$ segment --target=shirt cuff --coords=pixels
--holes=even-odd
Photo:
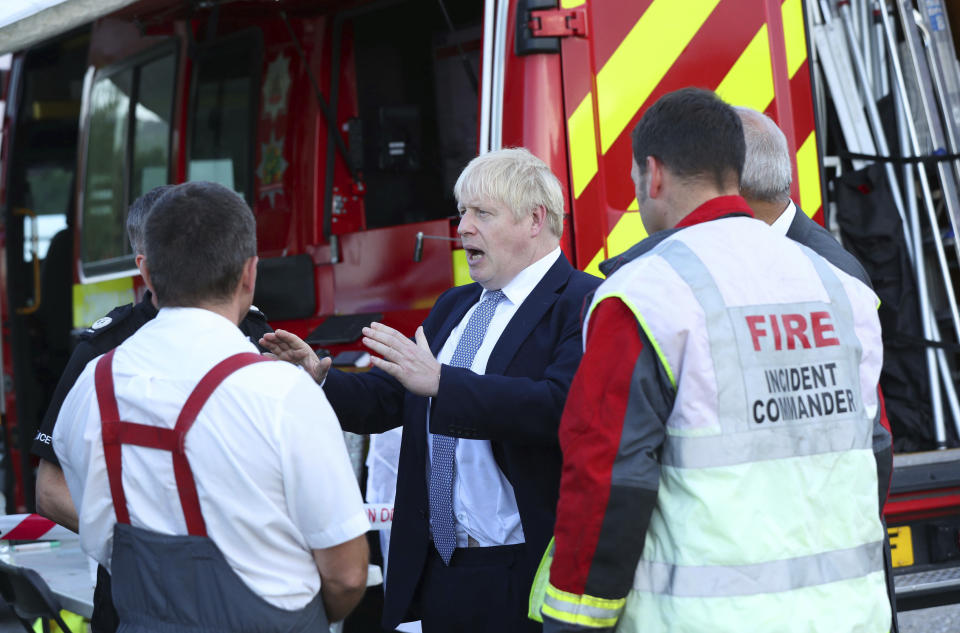
[[[348,519],[323,531],[309,533],[305,535],[308,546],[312,549],[324,549],[342,544],[364,534],[370,530],[370,524],[365,511],[352,516]]]

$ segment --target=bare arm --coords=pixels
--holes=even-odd
[[[369,557],[368,543],[364,534],[344,543],[329,548],[313,550],[313,554],[321,579],[321,593],[327,615],[331,623],[343,620],[361,600],[365,592]]]
[[[36,487],[36,501],[37,513],[73,531],[78,533],[78,516],[62,471],[60,467],[46,460],[41,459],[38,467]]]

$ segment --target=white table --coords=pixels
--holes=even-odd
[[[96,566],[91,566],[88,558],[81,549],[78,540],[61,541],[61,546],[38,550],[18,551],[11,547],[10,564],[31,569],[38,572],[59,600],[63,608],[88,619],[92,616]]]

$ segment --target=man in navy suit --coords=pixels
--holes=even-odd
[[[403,621],[422,619],[424,633],[540,631],[540,625],[526,618],[527,600],[535,571],[553,531],[562,458],[556,434],[568,389],[582,354],[580,319],[584,299],[601,281],[573,268],[558,247],[563,228],[563,196],[560,183],[542,161],[523,149],[506,149],[476,157],[465,169],[454,187],[461,219],[458,229],[474,284],[451,289],[440,297],[412,341],[379,322],[363,329],[364,343],[375,354],[374,369],[362,375],[329,371],[329,360],[320,361],[300,340],[281,330],[262,341],[280,357],[301,364],[320,381],[344,428],[355,433],[377,433],[404,425],[390,548],[383,623],[390,630]]]

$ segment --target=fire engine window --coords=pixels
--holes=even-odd
[[[156,49],[113,68],[101,71],[94,82],[90,98],[82,225],[82,257],[84,274],[90,276],[132,269],[132,250],[126,238],[125,222],[128,206],[137,197],[152,188],[169,182],[170,126],[174,98],[176,59],[174,47],[167,43],[160,50]]]
[[[37,257],[44,260],[52,237],[67,226],[67,217],[65,211],[68,207],[73,174],[72,170],[59,165],[44,165],[31,167],[26,170],[26,183],[29,188],[33,202],[32,210],[37,214],[36,222],[29,221],[25,224],[23,257],[24,261],[33,261],[34,228],[36,228]]]
[[[201,50],[196,68],[196,80],[193,91],[191,107],[188,180],[203,180],[216,182],[234,190],[249,201],[251,197],[253,136],[256,99],[259,95],[254,77],[260,66],[260,42],[253,34],[242,34],[221,41]]]
[[[127,127],[133,71],[129,69],[98,80],[94,85],[91,96],[82,231],[82,248],[84,262],[98,262],[118,258],[129,252],[124,240],[124,223],[126,203],[124,192],[124,166],[126,157]]]
[[[464,67],[469,66],[476,77],[479,72],[482,3],[446,2],[453,25],[452,31],[434,3],[424,12],[416,1],[391,5],[356,17],[352,23],[357,82],[358,116],[362,129],[362,169],[367,190],[364,199],[367,229],[455,216],[456,208],[451,189],[461,170],[475,154],[477,131],[477,94]],[[412,11],[424,19],[409,20]]]
[[[175,69],[173,56],[167,56],[143,66],[140,71],[137,90],[138,102],[134,111],[135,125],[133,160],[133,168],[130,199],[133,200],[157,186],[163,185],[169,182],[169,145],[170,123]]]

